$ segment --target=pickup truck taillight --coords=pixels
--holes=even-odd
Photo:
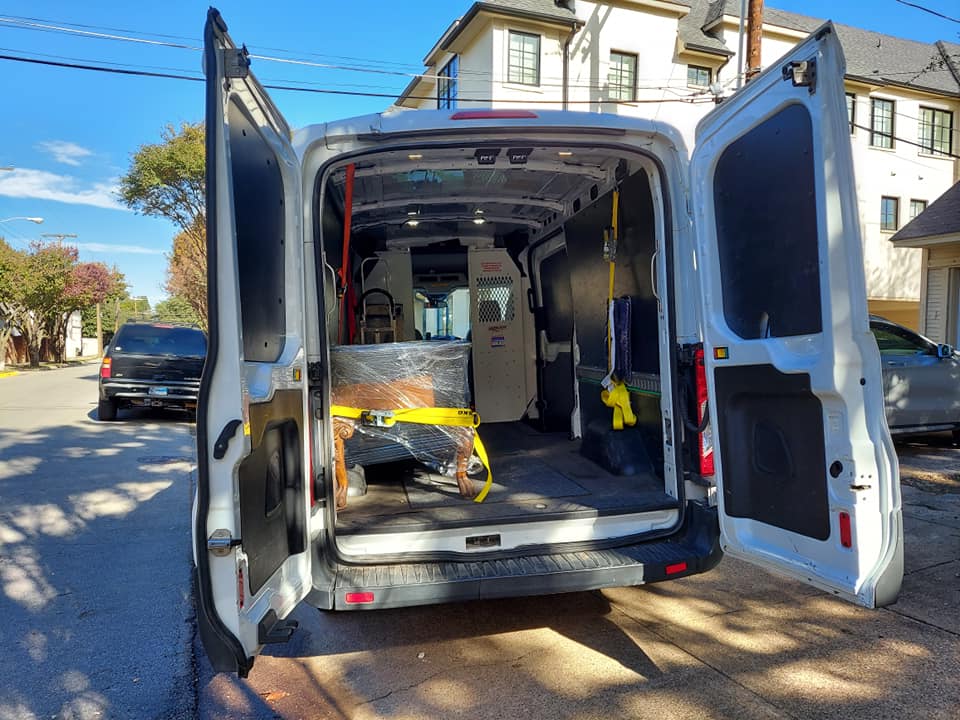
[[[100,378],[111,378],[112,370],[112,359],[108,357],[103,359],[102,364],[100,370]]]

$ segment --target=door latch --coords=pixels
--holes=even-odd
[[[223,50],[223,55],[224,77],[228,79],[234,78],[238,78],[242,79],[247,77],[249,73],[250,61],[248,56],[249,54],[244,44],[243,48],[227,48]]]
[[[812,59],[810,60],[789,62],[783,69],[783,79],[792,81],[793,86],[798,87],[808,87],[811,94],[815,93],[816,87],[816,61]]]
[[[238,538],[234,539],[230,530],[220,528],[214,531],[209,537],[207,543],[208,550],[214,555],[218,557],[224,557],[229,555],[232,548],[240,545],[242,541]]]

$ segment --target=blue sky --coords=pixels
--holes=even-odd
[[[16,220],[0,224],[0,234],[19,247],[45,233],[76,233],[82,259],[116,264],[129,280],[131,293],[161,300],[167,252],[176,229],[167,222],[135,215],[122,207],[112,193],[117,179],[127,168],[130,155],[141,144],[157,141],[164,124],[203,119],[203,83],[105,74],[0,60],[4,101],[0,119],[0,166],[14,166],[15,172],[0,172],[0,220],[14,216],[39,216],[46,219],[42,226]],[[381,72],[358,72],[255,61],[254,69],[261,81],[313,83],[315,87],[397,94],[422,65],[420,61],[449,23],[471,5],[470,0],[418,0],[406,3],[383,0],[351,0],[347,2],[224,2],[219,6],[234,39],[258,54],[305,58],[321,63],[367,67]],[[208,2],[180,0],[146,3],[93,0],[84,1],[0,1],[0,54],[123,67],[198,75],[202,55],[196,50],[155,46],[21,27],[24,22],[112,35],[134,35],[199,48]],[[922,41],[945,39],[957,42],[960,26],[890,0],[779,0],[770,6]],[[293,127],[384,109],[391,100],[282,92],[273,93],[274,100]],[[956,0],[917,0],[921,4],[953,16],[960,14]],[[16,18],[19,26],[2,19]]]

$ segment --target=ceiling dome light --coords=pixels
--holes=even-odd
[[[473,219],[473,223],[477,225],[481,225],[485,223],[485,219],[482,217],[476,217]]]
[[[404,224],[410,227],[417,227],[419,224],[419,220],[413,219],[408,219]]]

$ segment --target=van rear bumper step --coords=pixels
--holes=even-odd
[[[721,558],[716,510],[691,501],[687,507],[684,526],[670,538],[602,550],[542,555],[496,560],[353,566],[340,565],[333,571],[336,576],[334,593],[317,593],[306,600],[318,607],[341,610],[377,609],[481,599],[584,591],[607,587],[633,586],[704,572],[715,566]]]

